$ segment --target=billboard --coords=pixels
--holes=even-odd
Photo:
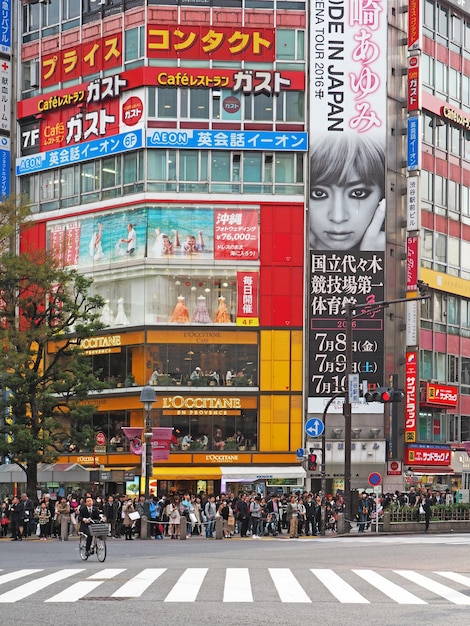
[[[354,254],[319,251],[311,252],[309,299],[309,397],[321,397],[330,396],[346,388],[346,331],[344,317],[344,305],[349,302],[355,304],[357,317],[352,321],[353,341],[353,373],[359,374],[360,379],[379,386],[383,384],[383,311],[375,309],[361,311],[361,305],[384,301],[384,264],[383,253],[367,252]]]
[[[384,300],[384,290],[386,131],[387,3],[383,0],[375,0],[367,3],[326,1],[316,4],[310,15],[310,72],[309,195],[308,208],[309,244],[311,259],[309,311],[309,397],[329,396],[346,388],[344,308],[345,302],[357,303],[357,313],[361,304],[371,304]],[[383,312],[376,310],[353,319],[353,373],[357,373],[370,384],[383,385]]]

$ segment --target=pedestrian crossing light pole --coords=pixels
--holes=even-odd
[[[144,432],[145,452],[145,489],[144,493],[145,497],[145,514],[148,521],[150,518],[150,478],[153,473],[152,433],[150,413],[153,405],[156,400],[156,393],[154,387],[147,385],[142,388],[140,397],[140,401],[143,404],[145,412]]]

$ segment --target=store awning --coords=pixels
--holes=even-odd
[[[245,481],[248,477],[254,481],[259,480],[269,480],[277,478],[282,479],[304,479],[306,476],[306,470],[300,466],[243,466],[239,467],[231,466],[221,466],[221,470],[224,481]]]
[[[16,464],[5,464],[0,466],[0,483],[26,482],[26,475],[22,469]]]
[[[455,473],[454,469],[450,467],[446,466],[442,467],[438,466],[434,467],[424,466],[409,466],[414,475],[451,475]]]
[[[153,474],[152,477],[158,480],[177,480],[181,479],[186,480],[212,479],[216,480],[221,478],[221,468],[218,466],[212,467],[196,466],[171,468],[154,466]]]

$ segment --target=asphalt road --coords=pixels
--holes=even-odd
[[[42,625],[93,626],[111,622],[114,626],[158,623],[176,626],[192,624],[231,625],[249,624],[264,625],[320,622],[324,625],[351,626],[367,622],[390,626],[450,623],[454,626],[470,626],[470,584],[469,535],[415,535],[387,536],[368,534],[363,536],[304,538],[296,540],[281,538],[214,540],[194,538],[184,541],[142,541],[108,540],[108,558],[102,564],[93,556],[86,562],[80,561],[77,540],[41,542],[35,539],[18,542],[0,539],[0,611],[2,623],[33,622]]]

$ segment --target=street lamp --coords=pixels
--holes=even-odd
[[[150,496],[150,477],[153,472],[153,454],[151,441],[152,439],[152,432],[150,414],[153,405],[156,400],[156,393],[154,387],[147,385],[142,388],[140,396],[140,401],[143,404],[145,412],[144,432],[145,452],[145,513],[148,520],[150,517],[150,508],[149,504]]]

